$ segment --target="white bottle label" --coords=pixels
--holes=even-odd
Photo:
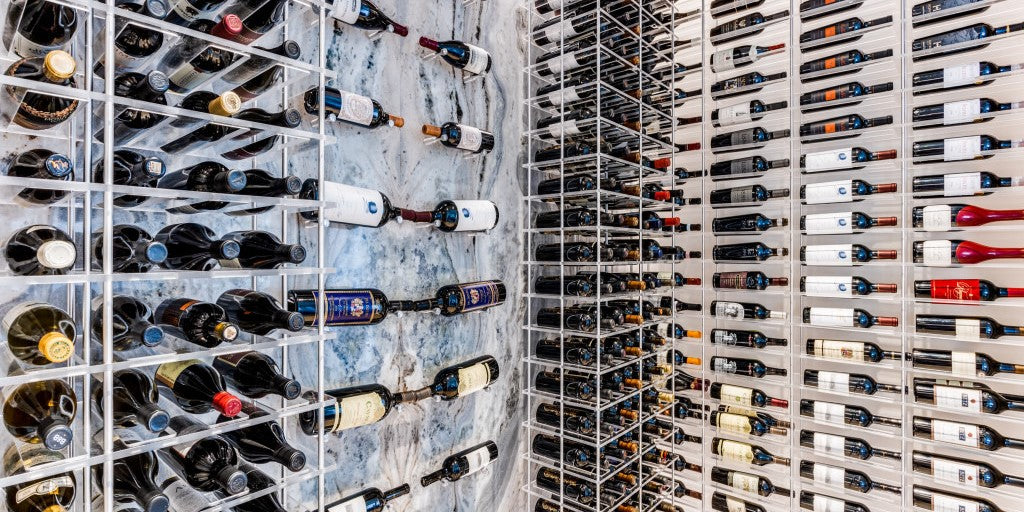
[[[32,41],[25,37],[19,32],[16,31],[12,39],[11,49],[14,53],[25,58],[40,57],[44,57],[51,51],[61,49],[61,45],[55,46],[41,45]]]
[[[979,429],[977,425],[973,425],[955,422],[933,419],[932,422],[932,439],[936,441],[952,444],[973,447],[977,447],[979,438]]]
[[[942,494],[932,492],[932,510],[935,512],[979,512],[979,503],[974,501],[964,500],[964,499]]]
[[[813,480],[818,483],[832,487],[843,487],[845,479],[845,469],[820,463],[815,463],[813,471]]]
[[[331,507],[326,507],[325,512],[367,512],[365,496],[360,495]]]
[[[924,207],[923,212],[923,226],[926,231],[938,232],[951,230],[952,226],[952,208],[948,205],[932,205]]]
[[[452,202],[456,205],[459,218],[457,225],[454,231],[484,231],[493,228],[496,224],[498,216],[497,208],[493,202],[486,200],[456,200]]]
[[[844,455],[844,437],[818,432],[815,432],[813,436],[813,444],[815,452],[834,455]]]
[[[369,126],[373,121],[373,117],[374,109],[372,100],[368,97],[345,91],[340,91],[341,108],[337,117],[341,119],[366,126]]]
[[[813,512],[845,512],[845,502],[841,500],[817,494],[813,497]]]
[[[853,232],[853,216],[852,212],[839,212],[835,213],[815,214],[806,215],[804,219],[804,226],[805,230],[808,235],[830,234],[848,234]]]
[[[850,390],[849,379],[849,374],[840,372],[819,371],[817,386],[818,390],[830,391],[843,394],[848,394]]]
[[[957,318],[955,321],[955,336],[958,340],[969,341],[977,341],[981,339],[981,323],[979,319],[971,318]]]
[[[579,63],[576,58],[575,54],[569,53],[546,61],[551,74],[557,74],[564,70],[567,72],[579,67]]]
[[[730,403],[740,405],[750,405],[753,392],[752,388],[740,387],[726,384],[722,384],[720,391],[720,400],[724,403]]]
[[[852,297],[853,283],[853,278],[849,276],[806,276],[804,280],[804,285],[805,295],[811,297]]]
[[[852,180],[842,180],[838,181],[805,185],[804,196],[805,204],[824,204],[848,202],[853,202],[853,185]]]
[[[563,134],[567,137],[581,133],[581,130],[578,128],[576,120],[570,119],[548,125],[547,130],[550,135],[555,138],[560,138]]]
[[[31,483],[25,484],[21,484],[15,495],[15,502],[20,503],[34,496],[40,496],[59,493],[59,489],[64,488],[73,488],[76,482],[69,476],[62,475]]]
[[[331,432],[335,432],[374,423],[384,417],[387,411],[380,397],[377,393],[370,392],[343,398],[336,404],[336,418]]]
[[[547,94],[546,98],[552,104],[550,105],[558,106],[564,103],[571,103],[581,99],[577,91],[578,86],[559,90],[557,90]]]
[[[830,170],[848,169],[853,167],[852,148],[843,148],[835,150],[811,153],[805,154],[804,163],[805,171],[809,172],[818,172]]]
[[[814,406],[814,416],[815,420],[827,423],[840,425],[845,424],[845,405],[820,401],[815,401]],[[818,388],[822,389],[822,382],[819,374]]]
[[[946,103],[943,106],[944,111],[943,124],[949,125],[972,122],[979,119],[981,108],[981,100],[975,99]]]
[[[951,353],[952,373],[957,375],[966,376],[976,376],[978,372],[976,364],[977,356],[975,352],[967,352],[953,351]]]
[[[943,161],[953,161],[970,160],[979,156],[981,151],[981,136],[970,136],[968,137],[962,137],[943,139],[944,146]]]
[[[485,388],[490,383],[490,371],[487,363],[479,363],[472,366],[457,370],[459,382],[458,387],[458,396],[462,397]]]
[[[470,44],[467,44],[469,51],[468,61],[463,68],[467,72],[480,75],[486,71],[491,58],[489,54],[486,50]]]
[[[197,9],[187,0],[180,0],[175,2],[172,9],[177,15],[188,22],[196,21],[203,12]]]
[[[482,469],[491,463],[491,455],[488,447],[484,446],[473,451],[466,455],[469,467],[464,476],[474,473]]]
[[[835,327],[854,327],[854,310],[849,308],[841,308],[811,307],[809,314],[809,324],[814,326]]]
[[[980,76],[980,66],[977,62],[968,64],[944,68],[943,71],[943,86],[947,88],[956,87],[975,83]]]
[[[852,244],[836,244],[834,245],[809,245],[804,247],[804,260],[807,265],[826,266],[853,266],[853,248]]]
[[[981,172],[971,172],[969,173],[958,173],[945,175],[943,179],[944,182],[943,195],[947,197],[968,196],[974,195],[981,190]]]
[[[743,305],[733,302],[718,301],[715,305],[715,316],[721,316],[731,318],[742,318],[744,313]]]
[[[952,242],[949,240],[925,240],[923,243],[923,265],[931,267],[949,267],[953,265],[952,256]]]
[[[746,512],[746,502],[743,501],[730,496],[726,496],[726,504],[727,512]]]
[[[836,360],[857,361],[864,361],[864,342],[850,341],[828,340],[818,339],[814,341],[814,355],[819,357]]]
[[[359,18],[362,5],[362,0],[334,0],[334,7],[331,13],[332,17],[347,24],[354,24]]]
[[[979,471],[979,467],[975,465],[944,459],[932,458],[932,472],[934,479],[938,482],[950,484],[954,486],[969,489],[976,489],[978,485]]]
[[[733,472],[730,482],[730,487],[750,493],[757,493],[760,487],[759,478],[755,475],[739,472]],[[749,423],[747,423],[748,427],[749,432]]]
[[[168,498],[170,505],[169,509],[178,512],[197,512],[206,509],[210,507],[210,503],[203,494],[197,491],[181,480],[173,476],[174,480],[169,486],[165,481],[163,492]]]
[[[741,103],[720,108],[718,112],[718,124],[723,127],[735,125],[751,121],[752,119],[750,112],[749,102]]]
[[[568,40],[579,33],[573,25],[574,18],[568,18],[543,29],[543,34],[550,42],[557,42],[562,40],[564,30],[564,39]]]
[[[982,402],[982,397],[981,390],[975,389],[934,385],[934,398],[936,407],[943,409],[964,412],[981,412]]]
[[[746,434],[750,433],[751,429],[750,421],[748,417],[730,413],[718,412],[717,417],[717,425],[721,430]]]
[[[184,89],[189,90],[201,84],[209,75],[199,70],[188,61],[184,63],[176,70],[167,77],[169,81],[179,87]]]
[[[733,49],[720,50],[713,53],[711,60],[713,64],[712,72],[721,72],[735,69],[736,65],[733,56]]]
[[[326,181],[322,184],[324,192],[321,197],[323,201],[336,204],[338,206],[325,209],[325,217],[328,221],[341,223],[375,227],[379,226],[386,212],[383,195],[378,191],[370,189],[361,188],[334,182]]]
[[[458,148],[470,151],[476,151],[480,149],[482,145],[482,141],[483,137],[480,129],[474,127],[458,124],[461,135],[460,141],[457,145]]]

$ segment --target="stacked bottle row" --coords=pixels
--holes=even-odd
[[[530,1],[530,62],[526,71],[528,180],[525,196],[527,306],[524,333],[527,368],[523,383],[527,422],[525,453],[530,504],[536,510],[635,510],[671,506],[672,496],[700,500],[699,487],[678,477],[681,471],[699,475],[700,468],[673,453],[699,446],[701,438],[676,426],[674,388],[689,387],[695,378],[675,371],[685,366],[699,368],[701,359],[687,354],[684,347],[700,337],[700,187],[695,174],[674,157],[681,152],[700,153],[699,128],[691,118],[682,138],[675,108],[700,95],[699,81],[687,92],[679,88],[683,78],[700,70],[699,55],[688,66],[678,62],[677,53],[697,44],[682,40],[680,28],[699,20],[699,10],[687,11],[669,2]]]

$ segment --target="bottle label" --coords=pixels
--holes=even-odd
[[[461,135],[459,143],[457,145],[458,148],[470,151],[476,151],[481,148],[483,138],[481,130],[477,128],[460,124],[458,125]]]
[[[752,187],[741,187],[732,189],[729,192],[730,203],[748,203],[754,201],[754,192]]]
[[[853,250],[852,244],[837,244],[835,245],[809,245],[804,247],[804,260],[807,265],[828,266],[853,266],[853,260],[852,256]]]
[[[63,45],[52,46],[50,45],[42,45],[34,42],[23,36],[20,31],[16,31],[12,39],[11,46],[11,50],[18,55],[26,58],[39,57],[45,57],[50,51],[62,49]]]
[[[760,488],[759,477],[751,474],[735,471],[731,473],[729,483],[732,488],[751,493],[758,493]]]
[[[353,325],[370,324],[378,307],[370,290],[350,290],[342,292],[328,292],[326,298],[326,316],[325,321],[327,325]],[[313,291],[314,298],[319,302],[319,291]]]
[[[464,476],[474,473],[484,468],[492,462],[490,451],[487,446],[483,446],[469,453],[465,456],[468,462],[468,468]]]
[[[727,512],[746,512],[746,502],[735,498],[730,496],[726,496],[726,504]]]
[[[154,376],[158,382],[173,390],[177,379],[180,374],[188,368],[196,364],[201,364],[201,361],[194,359],[181,361],[164,363],[159,366]]]
[[[325,210],[325,217],[328,221],[373,227],[380,226],[383,216],[387,214],[383,196],[379,191],[351,186],[334,182],[324,181],[322,200],[336,205]]]
[[[564,134],[566,137],[579,134],[582,132],[578,127],[575,119],[568,119],[560,122],[557,122],[547,126],[548,133],[553,137],[558,138]]]
[[[804,160],[805,171],[809,173],[814,172],[818,172],[831,170],[848,169],[853,167],[853,148],[844,148],[835,150],[811,153],[805,155]]]
[[[852,180],[841,180],[839,181],[811,184],[806,185],[804,191],[804,200],[806,204],[823,204],[853,202],[853,185]]]
[[[817,388],[821,390],[834,392],[846,395],[850,392],[849,374],[841,372],[819,371],[818,376]]]
[[[853,278],[850,276],[806,276],[804,279],[804,292],[806,296],[813,297],[852,297],[853,283]]]
[[[749,463],[754,459],[753,449],[751,445],[734,441],[724,439],[719,441],[719,453],[724,459],[738,462]]]
[[[486,308],[500,303],[499,298],[499,285],[491,281],[485,281],[481,282],[462,284],[458,286],[462,295],[463,306],[461,310],[463,313]]]
[[[170,82],[183,89],[189,90],[196,87],[204,81],[208,75],[203,71],[194,66],[191,61],[183,64],[176,70],[167,77]]]
[[[367,512],[367,506],[365,498],[363,495],[359,495],[336,505],[326,508],[324,512]]]
[[[232,368],[237,367],[240,361],[251,353],[249,352],[241,352],[237,353],[220,355],[215,358],[213,362],[214,367],[220,367],[226,366]]]
[[[974,61],[974,63],[944,68],[943,71],[943,86],[946,88],[956,87],[976,83],[980,75],[980,65]]]
[[[357,22],[360,15],[362,4],[362,0],[335,0],[331,15],[336,19],[347,24],[353,24]]]
[[[967,376],[976,376],[978,372],[976,366],[977,356],[975,352],[966,352],[952,351],[951,354],[952,373],[956,375]]]
[[[975,99],[946,103],[943,106],[944,113],[943,118],[943,125],[949,125],[973,122],[980,118],[981,106],[981,100]]]
[[[201,13],[203,12],[198,9],[188,0],[179,0],[173,4],[172,11],[187,22],[192,22],[198,19]]]
[[[957,300],[980,300],[980,282],[977,280],[970,280],[951,279],[947,280],[931,280],[931,297],[935,298]]]
[[[962,423],[933,419],[932,422],[932,439],[939,442],[972,447],[978,447],[979,435],[979,429],[977,425],[966,424]]]
[[[725,431],[749,434],[751,430],[750,418],[734,414],[719,412],[717,415],[717,426],[721,429]]]
[[[959,462],[947,459],[932,458],[932,472],[934,479],[938,482],[950,484],[954,486],[972,490],[977,488],[979,476],[979,467],[973,464]]]
[[[953,265],[952,256],[952,241],[948,240],[925,240],[923,243],[923,265],[933,267],[949,267]]]
[[[833,435],[819,432],[815,432],[813,436],[813,445],[815,452],[819,453],[835,455],[844,455],[845,439],[841,436]]]
[[[808,235],[831,234],[849,234],[853,232],[853,216],[852,212],[839,212],[835,213],[811,214],[805,216],[804,221],[804,226],[805,230]]]
[[[458,221],[454,231],[458,232],[465,231],[483,231],[491,229],[496,225],[498,213],[495,205],[491,201],[485,200],[455,200],[454,203],[458,213]]]
[[[749,102],[741,103],[720,108],[718,112],[718,122],[721,127],[736,125],[743,123],[752,121],[750,110]]]
[[[814,419],[822,422],[840,425],[845,424],[845,405],[820,401],[815,401],[814,406]],[[818,389],[825,389],[822,385],[822,378],[819,372]],[[848,384],[841,387],[844,391],[848,389]]]
[[[955,335],[958,340],[969,341],[977,341],[981,339],[981,320],[974,318],[955,318]]]
[[[462,397],[485,388],[490,383],[491,377],[489,366],[485,363],[479,363],[466,368],[458,369],[458,396]]]
[[[922,216],[923,226],[926,231],[940,232],[941,231],[948,231],[952,229],[952,208],[948,205],[931,205],[924,207]]]
[[[556,42],[560,41],[564,38],[566,40],[570,39],[578,33],[573,24],[574,18],[567,18],[542,30],[543,37],[552,42]]]
[[[818,483],[832,487],[844,487],[845,479],[845,469],[820,463],[815,463],[813,470],[813,480]]]
[[[717,73],[730,70],[735,69],[736,65],[733,55],[733,49],[720,50],[713,53],[711,60],[713,64],[713,71]]]
[[[947,495],[932,492],[932,510],[935,512],[979,512],[979,503]]]
[[[165,481],[162,485],[164,494],[168,497],[170,504],[169,510],[177,512],[197,512],[209,507],[210,503],[203,494],[195,490],[178,478],[172,476],[173,480],[169,484]]]
[[[752,402],[753,389],[749,388],[723,384],[720,389],[720,400],[724,403],[729,403],[741,405],[750,405]]]
[[[559,57],[553,58],[547,61],[548,68],[551,74],[558,74],[563,71],[567,72],[577,68],[580,66],[575,54],[569,53],[570,54],[565,54]]]
[[[115,57],[115,70],[119,72],[124,72],[133,70],[141,66],[144,62],[148,60],[149,56],[140,56],[132,55],[122,50],[116,43],[114,47]],[[135,26],[131,24],[127,26]]]
[[[968,196],[974,195],[981,191],[981,172],[971,172],[969,173],[957,173],[944,175],[943,180],[943,194],[945,197]]]
[[[981,413],[982,397],[981,390],[974,389],[934,385],[934,398],[936,407],[942,409],[965,412],[972,412]]]
[[[340,119],[366,126],[372,125],[374,114],[374,106],[372,100],[368,97],[345,91],[340,91],[341,108],[336,116]]]
[[[811,307],[809,314],[809,324],[814,326],[835,327],[851,327],[855,325],[854,320],[854,310],[849,308],[841,308]]]
[[[463,69],[469,73],[478,74],[484,73],[487,69],[488,64],[490,60],[490,56],[488,52],[481,48],[470,44],[466,44],[469,50],[467,63],[464,65]]]
[[[814,355],[819,357],[837,360],[864,361],[864,342],[848,341],[828,340],[816,339],[814,342]]]
[[[559,90],[557,90],[547,94],[546,97],[548,101],[551,105],[558,106],[564,103],[571,103],[580,100],[581,98],[577,92],[578,86]]]
[[[331,432],[348,429],[375,423],[385,416],[387,411],[380,396],[376,393],[371,392],[341,398],[336,407],[336,417]]]
[[[754,135],[754,131],[751,129],[747,129],[732,133],[730,137],[730,146],[745,146],[755,142]]]
[[[825,496],[819,494],[815,494],[813,500],[813,512],[845,512],[845,501]]]
[[[948,162],[953,161],[970,160],[980,156],[981,150],[981,136],[971,136],[967,137],[961,137],[944,139],[943,143],[944,145],[943,160]]]
[[[76,485],[73,478],[65,475],[61,475],[41,481],[27,484],[17,490],[15,497],[15,502],[20,503],[34,496],[54,495],[59,494],[61,488],[72,488]]]
[[[731,318],[742,318],[744,314],[743,306],[740,303],[719,301],[715,303],[715,316],[721,316]]]

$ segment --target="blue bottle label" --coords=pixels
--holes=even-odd
[[[325,303],[326,316],[325,321],[326,325],[353,325],[370,324],[374,316],[374,312],[377,308],[373,295],[369,290],[353,290],[341,292],[327,292]],[[314,291],[314,295],[319,302],[319,292]]]
[[[499,298],[498,285],[493,282],[479,282],[459,285],[461,291],[464,305],[463,312],[467,312],[486,308],[498,304]]]

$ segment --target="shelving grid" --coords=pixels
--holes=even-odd
[[[136,297],[153,309],[166,298],[189,297],[213,303],[223,290],[242,288],[268,292],[285,305],[289,289],[324,289],[324,226],[302,222],[296,212],[323,211],[325,204],[319,200],[260,197],[117,185],[113,183],[115,151],[129,150],[162,159],[169,172],[211,159],[234,169],[265,169],[273,175],[324,180],[324,147],[331,142],[317,113],[304,110],[303,92],[330,84],[334,75],[325,62],[330,4],[316,1],[287,2],[284,21],[249,46],[179,26],[103,2],[69,0],[60,4],[75,10],[78,26],[73,39],[64,48],[76,59],[75,86],[63,87],[0,74],[5,114],[0,130],[5,166],[20,152],[41,147],[68,156],[75,167],[70,181],[26,179],[0,175],[0,216],[6,220],[0,239],[32,224],[53,224],[70,235],[79,251],[74,268],[66,275],[18,276],[5,267],[0,273],[3,304],[31,300],[49,303],[70,313],[78,329],[74,356],[66,363],[33,368],[4,355],[12,370],[0,376],[0,385],[7,387],[45,379],[63,379],[72,385],[77,398],[73,440],[63,452],[64,460],[35,466],[25,473],[0,475],[0,487],[4,488],[69,472],[75,480],[76,497],[70,510],[117,511],[113,498],[112,463],[127,456],[187,444],[207,436],[274,420],[281,423],[291,444],[306,453],[307,466],[294,474],[276,464],[256,465],[277,481],[273,487],[227,497],[199,492],[171,496],[171,510],[224,510],[274,492],[287,510],[322,510],[329,497],[324,496],[324,475],[332,469],[325,462],[325,435],[306,436],[298,426],[298,415],[330,404],[323,394],[324,344],[332,338],[321,323],[294,333],[240,334],[238,339],[208,350],[167,334],[161,346],[118,353],[112,346],[112,297],[123,294]],[[254,400],[271,414],[251,419],[243,415],[218,424],[216,412],[197,416],[211,427],[200,433],[178,436],[170,429],[159,435],[143,433],[143,440],[121,451],[113,448],[111,373],[133,367],[152,375],[159,364],[190,359],[210,362],[215,356],[258,349],[274,358],[287,376],[298,375],[304,391],[314,391],[316,400],[267,397]],[[252,57],[267,59],[284,69],[282,80],[241,106],[276,111],[291,107],[301,112],[303,124],[293,129],[191,111],[177,106],[185,94],[167,92],[167,106],[114,95],[114,77],[124,72],[173,71],[163,68],[162,58],[184,38],[206,42],[237,54],[233,63],[189,91],[206,90],[219,94],[237,87],[222,78]],[[303,263],[270,270],[222,268],[204,271],[153,270],[147,273],[115,273],[108,257],[100,265],[94,250],[112,254],[112,238],[97,236],[120,224],[134,224],[153,234],[166,225],[192,221],[212,227],[218,236],[237,230],[266,230],[288,243],[301,244],[308,255]],[[12,122],[8,106],[17,104],[12,88],[23,88],[79,101],[72,118],[47,130],[29,130]],[[162,33],[163,48],[130,70],[120,67],[129,63],[114,58],[116,32],[130,22]],[[161,152],[158,146],[196,128],[173,128],[173,120],[191,120],[193,125],[212,122],[237,128],[225,138],[174,154]],[[124,145],[113,144],[117,115],[129,108],[165,115],[164,122]],[[244,160],[230,161],[221,154],[272,135],[280,137],[272,150]],[[66,193],[66,197],[49,206],[23,205],[16,196],[25,187]],[[292,38],[301,42],[302,55],[296,61],[265,50]],[[172,213],[169,209],[205,202],[222,202],[221,208],[194,214]],[[22,57],[9,50],[7,38],[0,50],[0,64],[5,70]],[[115,206],[115,199],[127,193],[150,199],[132,208]],[[172,416],[183,413],[164,395],[159,402]],[[0,12],[20,12],[20,4],[4,0]],[[156,481],[160,484],[174,475],[164,463]],[[216,19],[232,2],[202,16]],[[2,431],[4,447],[21,442]],[[240,214],[255,207],[266,211],[253,215]],[[316,358],[315,371],[307,367]]]

